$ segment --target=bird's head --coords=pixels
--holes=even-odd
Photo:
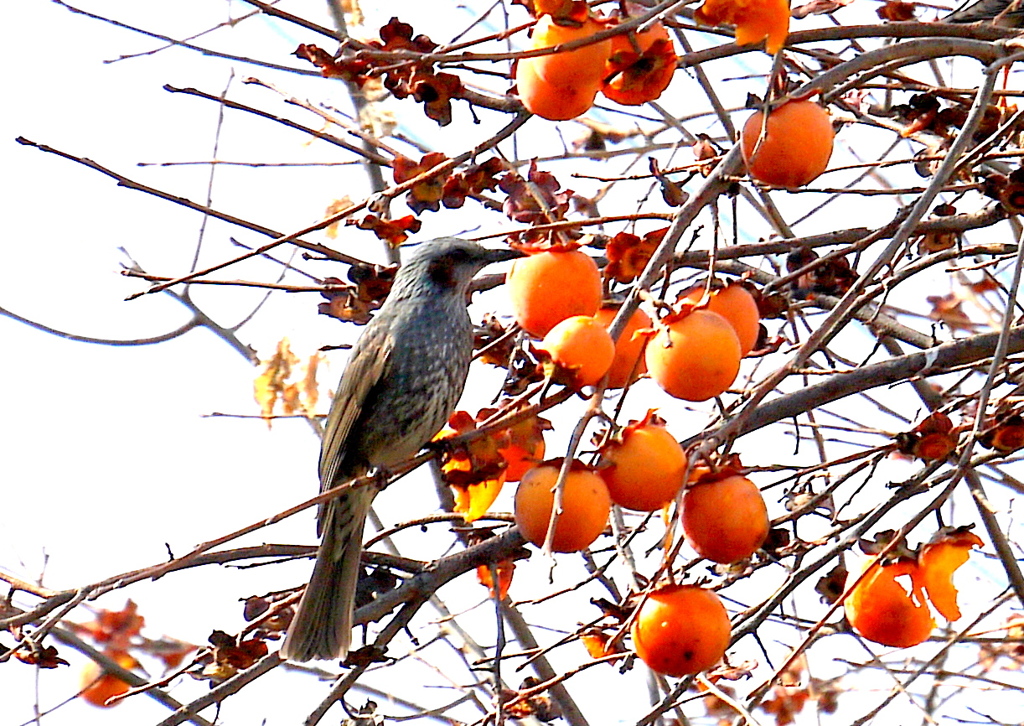
[[[427,284],[437,292],[455,291],[465,295],[474,276],[488,264],[513,259],[522,255],[518,252],[507,249],[487,249],[474,242],[452,237],[445,237],[432,240],[417,247],[415,251],[399,270],[391,295],[402,294],[408,288],[420,289]]]

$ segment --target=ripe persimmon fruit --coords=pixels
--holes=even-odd
[[[765,135],[761,138],[763,112],[757,111],[748,118],[741,132],[741,149],[750,176],[763,183],[788,188],[802,187],[815,179],[826,169],[833,150],[834,134],[828,112],[814,101],[798,100],[785,103],[771,111],[768,117]]]
[[[640,511],[656,511],[672,501],[682,487],[686,473],[687,459],[682,447],[665,427],[663,422],[650,411],[644,419],[632,422],[616,437],[601,448],[601,466],[599,472],[607,485],[613,502],[625,508]]]
[[[674,584],[661,587],[650,594],[640,607],[631,629],[634,649],[641,660],[654,671],[667,676],[680,677],[697,673],[712,667],[723,657],[730,640],[731,628],[727,612],[717,595],[713,592],[696,586]]]
[[[710,290],[706,309],[719,314],[731,324],[736,333],[740,343],[741,352],[744,356],[752,350],[756,344],[760,333],[760,313],[754,297],[743,284],[735,282],[722,287]],[[695,302],[702,300],[706,287],[702,283],[693,287],[683,293],[680,299]]]
[[[578,250],[546,250],[515,260],[506,278],[512,307],[516,320],[523,329],[537,337],[543,337],[559,322],[575,315],[593,316],[600,307],[602,292],[600,271],[591,257]]]
[[[671,314],[660,321],[655,334],[645,348],[645,358],[649,373],[662,389],[674,397],[691,401],[702,401],[721,394],[732,384],[738,374],[741,356],[740,342],[734,329],[720,314],[699,309]]]
[[[907,647],[920,643],[928,638],[935,624],[928,606],[929,602],[948,622],[956,621],[961,617],[957,590],[953,583],[954,572],[967,561],[972,548],[983,544],[982,540],[967,528],[948,528],[939,531],[930,541],[921,547],[915,559],[907,554],[891,563],[878,564],[873,557],[862,564],[859,571],[868,573],[856,583],[844,603],[847,619],[854,630],[869,640],[888,646]]]
[[[587,548],[605,529],[611,505],[607,487],[601,477],[581,462],[574,461],[565,483],[561,512],[553,536],[552,549],[556,552],[574,552]],[[539,547],[544,545],[554,503],[554,489],[562,461],[556,459],[547,461],[529,470],[523,475],[515,496],[514,518],[524,538]]]
[[[602,379],[609,369],[615,356],[615,346],[606,328],[593,317],[580,315],[568,318],[555,325],[546,335],[538,347],[546,351],[555,363],[568,374],[568,382],[575,388],[595,385]]]
[[[650,317],[642,310],[638,308],[633,314],[615,343],[615,355],[608,373],[607,388],[620,390],[646,372],[646,363],[643,353],[647,337],[643,335],[636,335],[637,331],[650,328],[652,324]],[[610,326],[618,311],[618,305],[605,305],[594,316],[606,329]]]
[[[928,638],[935,625],[926,603],[917,563],[910,559],[901,559],[886,565],[880,565],[871,557],[859,568],[861,573],[870,568],[867,575],[857,583],[844,602],[846,617],[853,629],[865,638],[880,644],[893,647],[907,647],[921,643]],[[907,577],[908,588],[896,580],[900,577]]]
[[[763,544],[770,528],[766,506],[759,490],[749,479],[728,470],[716,473],[706,473],[686,488],[683,494],[680,518],[686,539],[696,552],[707,559],[721,563],[732,563],[749,557]]]
[[[952,582],[953,573],[968,560],[972,548],[983,544],[981,538],[966,529],[949,533],[942,533],[930,542],[923,545],[918,556],[918,565],[921,583],[930,601],[937,611],[948,621],[956,621],[962,616],[957,600],[958,593]]]
[[[568,51],[534,57],[532,67],[537,76],[547,83],[557,87],[598,88],[604,75],[605,63],[612,50],[612,42],[609,38]],[[534,27],[529,46],[531,50],[548,48],[592,36],[605,28],[605,24],[588,15],[580,22],[569,18],[556,20],[549,14],[542,14]]]
[[[546,119],[556,121],[568,120],[578,117],[591,108],[600,87],[598,83],[562,86],[549,83],[539,76],[536,69],[539,58],[523,58],[517,62],[515,75],[517,91],[520,99],[528,111]]]
[[[697,22],[713,26],[725,24],[735,25],[735,43],[741,45],[766,41],[765,52],[774,55],[783,47],[787,39],[790,19],[790,0],[745,0],[738,2],[734,0],[705,0],[702,6],[696,9],[694,17]]]

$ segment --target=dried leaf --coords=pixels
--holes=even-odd
[[[344,211],[354,205],[352,201],[347,195],[331,202],[326,209],[324,215],[326,217],[331,217]],[[331,224],[325,229],[325,233],[329,239],[336,239],[338,235],[340,220]],[[350,223],[347,219],[345,223]]]
[[[71,626],[77,634],[89,636],[94,642],[105,645],[113,650],[126,651],[132,647],[132,639],[140,634],[141,629],[145,623],[144,617],[138,614],[138,608],[136,603],[129,599],[121,611],[98,610],[94,620],[84,624]]]
[[[478,581],[489,590],[491,598],[503,600],[507,597],[508,591],[513,578],[515,564],[510,558],[499,562],[492,566],[485,564],[477,567],[477,573]],[[497,595],[495,592],[493,574],[497,572],[498,586]]]
[[[414,213],[419,214],[426,210],[439,211],[445,183],[450,172],[446,171],[434,174],[415,184],[409,191],[406,197],[406,203]],[[401,184],[422,174],[446,162],[449,158],[440,152],[431,152],[424,155],[418,163],[400,155],[396,156],[392,163],[393,177],[396,184]]]
[[[454,446],[443,454],[441,467],[443,480],[453,489],[456,499],[455,512],[461,513],[467,521],[472,522],[484,515],[497,497],[504,485],[506,462],[499,450],[501,446],[507,444],[508,436],[505,432],[495,432]],[[435,436],[435,440],[441,440],[474,430],[478,421],[465,411],[457,411],[450,417],[448,426]]]

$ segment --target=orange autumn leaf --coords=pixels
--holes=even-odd
[[[137,613],[137,603],[129,599],[121,611],[98,610],[94,621],[74,626],[74,630],[80,634],[85,634],[92,638],[94,642],[106,644],[108,648],[117,651],[126,651],[131,645],[131,639],[139,634],[145,623],[145,618]]]
[[[254,397],[260,406],[261,414],[269,428],[278,402],[280,401],[282,410],[286,416],[299,412],[310,419],[314,416],[318,398],[316,375],[321,357],[316,353],[309,357],[305,365],[300,367],[300,359],[290,350],[290,342],[286,337],[279,341],[273,357],[263,363],[263,370],[254,382]],[[293,373],[302,376],[299,380],[292,380]]]
[[[467,522],[473,522],[485,515],[502,490],[504,482],[504,472],[496,477],[458,484],[450,483],[456,497],[455,512],[463,515]]]
[[[408,239],[410,233],[417,234],[423,223],[413,215],[408,215],[395,219],[383,219],[374,214],[367,214],[359,219],[348,218],[345,224],[354,225],[360,229],[372,231],[380,239],[387,242],[391,248],[396,249]]]
[[[472,522],[484,515],[500,493],[504,483],[506,463],[499,449],[508,443],[508,436],[502,431],[475,438],[468,442],[457,444],[444,454],[441,469],[444,480],[453,490],[456,500],[454,511],[463,515],[467,521]],[[441,440],[476,429],[477,421],[466,411],[456,411],[449,420],[448,426],[435,436],[435,440]]]
[[[497,597],[502,600],[506,597],[513,578],[515,568],[515,564],[510,558],[499,562],[492,566],[487,564],[477,566],[477,573],[478,581],[489,590],[491,597],[495,598],[495,591],[493,577],[494,572],[497,572],[498,586]]]
[[[612,638],[609,634],[597,627],[593,627],[586,630],[580,634],[580,638],[589,656],[594,659],[598,659],[613,654],[623,652],[623,649],[618,643],[612,644]]]
[[[773,55],[780,50],[785,43],[789,31],[790,11],[788,0],[705,0],[704,4],[696,10],[694,16],[697,21],[706,25],[715,26],[726,24],[736,25],[735,41],[738,46],[766,40],[766,52]]]
[[[298,364],[299,360],[290,350],[290,341],[286,338],[282,338],[278,343],[277,348],[273,356],[263,364],[263,370],[254,382],[254,396],[261,409],[261,414],[269,428],[276,404],[278,399],[286,396],[287,381],[291,374],[292,367]]]
[[[108,709],[121,701],[108,702],[113,698],[127,692],[132,687],[129,683],[106,671],[97,663],[89,661],[81,672],[80,679],[82,690],[79,696],[92,705]],[[139,666],[138,661],[128,653],[117,649],[107,649],[103,653],[123,668],[130,670]]]
[[[918,559],[918,565],[923,586],[936,610],[948,621],[956,621],[962,616],[957,601],[958,592],[952,581],[953,573],[968,560],[970,551],[974,547],[983,545],[983,541],[975,533],[964,530],[955,530],[951,532],[940,533],[937,537],[922,547]]]
[[[326,217],[331,217],[343,212],[355,204],[347,195],[331,202],[326,209],[324,215]],[[337,239],[341,219],[329,225],[325,230],[326,236],[330,239]]]
[[[259,636],[244,640],[215,629],[207,639],[213,647],[200,660],[204,667],[200,673],[189,672],[195,679],[208,680],[214,683],[221,683],[253,665],[269,653],[267,643]]]
[[[536,416],[531,416],[498,433],[499,451],[506,463],[505,480],[509,482],[519,481],[524,473],[544,459],[545,451],[544,431],[552,429],[550,421]],[[491,418],[499,412],[495,409],[486,408],[480,410],[477,415],[477,421],[484,421]]]
[[[928,317],[945,324],[952,330],[972,331],[978,329],[978,324],[971,320],[967,313],[962,309],[963,301],[954,292],[944,295],[929,296],[925,299],[932,307]]]

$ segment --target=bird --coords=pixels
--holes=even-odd
[[[963,8],[957,10],[942,18],[942,22],[962,24],[980,22],[991,22],[999,27],[1010,28],[1024,28],[1024,2],[1020,0],[980,0]]]
[[[324,426],[319,463],[321,493],[373,472],[379,474],[415,455],[443,426],[453,412],[464,389],[472,354],[473,325],[467,308],[471,281],[486,265],[519,257],[521,253],[508,249],[487,249],[473,242],[453,237],[443,237],[423,243],[399,269],[387,298],[353,346]],[[346,658],[350,646],[356,585],[359,577],[364,523],[379,487],[373,484],[353,488],[320,506],[316,527],[321,538],[311,578],[301,598],[280,650],[282,657],[297,662]]]

